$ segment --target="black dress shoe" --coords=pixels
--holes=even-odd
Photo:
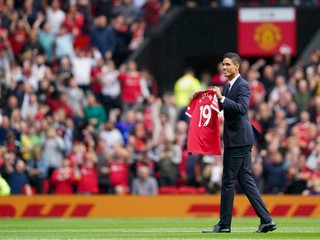
[[[218,224],[216,225],[211,229],[209,230],[203,230],[202,233],[229,233],[231,232],[230,228],[225,227],[221,225]]]
[[[268,222],[270,223],[260,224],[260,225],[257,231],[255,232],[258,233],[266,233],[270,231],[270,232],[275,230],[277,228],[276,224],[272,221]]]

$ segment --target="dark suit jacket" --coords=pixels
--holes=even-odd
[[[253,127],[249,120],[248,116],[249,102],[251,94],[249,83],[240,76],[237,79],[228,93],[226,94],[229,84],[225,84],[223,89],[222,94],[225,98],[224,102],[219,104],[221,110],[224,109],[224,124],[223,139],[225,147],[237,147],[251,145],[257,141],[260,136],[259,132]]]

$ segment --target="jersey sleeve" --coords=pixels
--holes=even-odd
[[[190,118],[191,118],[192,114],[193,111],[195,106],[196,100],[196,98],[192,98],[185,112],[186,115]]]

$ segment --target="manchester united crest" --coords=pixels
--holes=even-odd
[[[281,30],[277,25],[270,23],[264,23],[257,26],[254,31],[254,40],[258,45],[259,47],[265,51],[271,51],[275,49],[278,45],[282,38],[281,31]]]

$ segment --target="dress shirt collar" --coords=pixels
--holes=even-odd
[[[238,77],[241,75],[239,74],[238,74],[230,81],[229,82],[230,85],[229,90],[230,90]]]

